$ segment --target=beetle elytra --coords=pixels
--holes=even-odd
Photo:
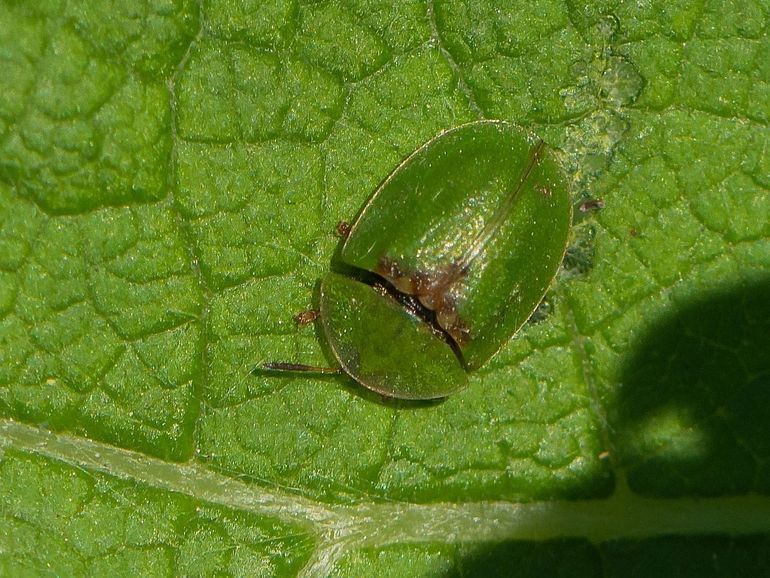
[[[433,399],[448,396],[467,385],[467,373],[484,365],[531,316],[557,272],[565,252],[573,214],[566,177],[554,154],[540,139],[510,122],[482,120],[469,123],[440,133],[403,160],[370,197],[346,232],[340,254],[342,262],[372,276],[376,281],[370,284],[331,271],[321,280],[320,319],[326,339],[342,371],[366,387],[389,397],[408,399]],[[334,372],[338,370],[271,362],[263,367],[273,370]]]

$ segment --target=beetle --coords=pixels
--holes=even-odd
[[[417,400],[444,398],[467,386],[467,374],[488,362],[531,316],[556,274],[564,256],[572,220],[572,205],[566,178],[555,154],[541,139],[515,124],[498,120],[478,120],[439,133],[403,160],[372,194],[343,236],[340,258],[345,265],[367,273],[359,278],[329,271],[320,282],[319,317],[327,341],[340,369],[276,362],[263,364],[266,370],[346,373],[360,384],[387,397]]]

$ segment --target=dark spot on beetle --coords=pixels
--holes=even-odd
[[[349,236],[351,231],[351,226],[348,222],[340,220],[335,227],[335,231],[338,236],[346,240]]]
[[[604,208],[605,204],[602,198],[596,199],[588,199],[580,203],[579,208],[580,213],[586,213],[600,210]]]
[[[470,342],[471,330],[467,323],[459,317],[455,300],[451,293],[452,286],[468,274],[468,268],[457,262],[453,262],[434,272],[417,271],[410,273],[406,273],[399,263],[390,257],[381,257],[375,272],[390,282],[397,291],[407,296],[416,298],[420,305],[434,314],[435,323],[452,338],[457,345],[462,346]]]
[[[311,323],[317,319],[320,315],[320,311],[311,309],[311,310],[302,311],[294,316],[294,320],[298,325],[303,326],[307,325]]]
[[[444,339],[448,339],[445,331],[437,323],[435,313],[424,307],[419,301],[416,296],[407,294],[399,291],[391,284],[386,280],[380,279],[371,283],[371,287],[382,296],[395,301],[412,315],[419,318],[427,324],[436,336]]]

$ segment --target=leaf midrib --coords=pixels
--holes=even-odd
[[[79,437],[53,433],[9,420],[0,420],[0,450],[15,450],[157,489],[183,494],[202,501],[272,518],[299,526],[317,539],[319,545],[302,573],[308,577],[329,569],[351,549],[409,543],[466,543],[511,540],[537,541],[563,537],[583,538],[593,543],[619,539],[640,539],[652,536],[721,534],[744,535],[770,532],[770,500],[758,494],[704,498],[647,498],[638,496],[621,486],[608,499],[518,503],[494,501],[422,504],[403,502],[360,501],[354,505],[337,506],[319,502],[278,487],[269,488],[240,481],[215,472],[196,462],[171,463],[139,453]]]

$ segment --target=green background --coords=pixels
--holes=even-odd
[[[526,576],[770,575],[770,37],[770,7],[763,1],[534,2],[444,1],[141,0],[137,1],[0,0],[0,538],[0,575],[474,576],[505,568]],[[271,377],[250,372],[264,360],[328,362],[313,327],[296,328],[291,316],[313,304],[313,291],[336,249],[335,222],[350,218],[397,162],[439,131],[480,117],[506,119],[528,127],[563,154],[576,197],[602,197],[607,208],[577,225],[567,265],[549,295],[550,313],[525,329],[457,395],[439,404],[385,404],[341,378]]]

